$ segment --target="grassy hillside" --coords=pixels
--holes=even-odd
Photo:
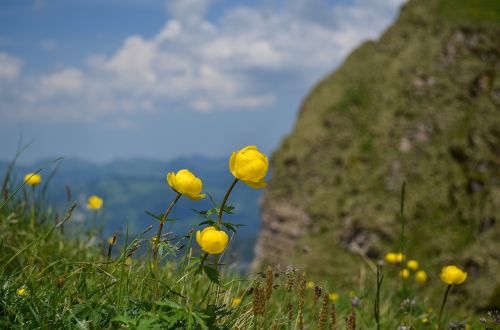
[[[235,270],[230,254],[240,235],[234,236],[222,255],[209,255],[200,250],[193,230],[160,236],[160,240],[154,240],[158,222],[151,228],[143,226],[143,232],[136,235],[123,234],[110,241],[96,238],[92,227],[69,233],[63,229],[72,225],[78,206],[73,202],[59,215],[51,204],[32,198],[41,191],[41,186],[30,187],[25,194],[19,185],[7,184],[0,200],[0,329],[220,329],[375,329],[378,318],[379,329],[394,329],[400,326],[422,329],[435,328],[438,323],[437,306],[430,303],[424,293],[425,284],[413,280],[405,282],[399,277],[400,265],[392,264],[378,267],[379,277],[368,273],[355,285],[348,287],[333,285],[326,279],[314,283],[303,270],[292,267],[268,267],[265,273],[241,274]],[[498,314],[485,315],[484,322],[475,316],[448,307],[440,324],[451,324],[457,329],[494,327],[498,322]],[[206,226],[200,222],[214,219],[214,212],[225,209],[221,228],[231,234],[230,224],[236,213],[246,214],[242,211],[218,206],[207,211],[193,229],[197,230]],[[194,206],[197,202],[191,201],[189,205],[173,204],[175,210]],[[233,228],[239,233],[245,232],[245,228]],[[459,290],[460,286],[453,286],[452,292]],[[240,184],[235,187],[236,191],[244,187]],[[144,249],[146,253],[138,254],[139,249]],[[90,216],[82,221],[91,221]]]
[[[317,85],[304,101],[293,132],[285,139],[272,158],[273,176],[263,203],[263,226],[257,249],[257,266],[270,262],[291,263],[305,267],[314,278],[328,277],[347,287],[364,277],[358,262],[366,258],[376,263],[387,251],[400,249],[399,196],[402,183],[406,182],[407,253],[410,257],[425,261],[423,267],[432,274],[427,291],[438,301],[439,265],[451,262],[459,264],[469,272],[470,280],[452,300],[466,309],[479,310],[500,306],[500,239],[499,211],[500,199],[500,7],[498,1],[441,1],[419,0],[405,4],[397,21],[375,42],[366,42],[351,54],[340,67]]]

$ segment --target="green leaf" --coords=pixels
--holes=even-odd
[[[217,284],[220,284],[219,280],[220,276],[218,271],[214,268],[206,265],[202,268],[207,275],[209,279],[213,282]]]
[[[210,219],[206,221],[200,223],[199,226],[208,225],[206,224],[210,225],[213,225],[217,222],[215,221]]]
[[[151,212],[146,210],[145,213],[157,220],[161,222],[163,221],[163,216],[165,215],[161,214],[157,215]],[[176,218],[168,218],[163,222],[171,222],[177,220]]]

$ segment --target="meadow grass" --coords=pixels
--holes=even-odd
[[[199,212],[204,218],[199,226],[179,236],[168,230],[163,235],[157,228],[147,227],[141,234],[118,233],[104,240],[93,226],[79,226],[72,221],[75,210],[82,207],[71,200],[69,193],[67,210],[61,216],[45,199],[37,187],[13,180],[11,167],[5,176],[0,207],[0,328],[41,329],[107,329],[118,328],[141,329],[435,329],[437,325],[437,306],[430,306],[427,297],[421,295],[421,287],[426,283],[417,283],[412,277],[404,280],[399,276],[405,261],[392,263],[379,262],[373,271],[373,262],[368,260],[361,268],[366,270],[363,283],[348,290],[325,286],[321,283],[313,283],[304,271],[290,266],[270,266],[263,272],[243,273],[234,265],[227,264],[227,254],[239,228],[221,217],[235,212],[234,207],[225,205],[234,182],[219,207],[214,201],[214,208]],[[196,244],[195,231],[208,225],[218,226],[231,234],[231,239],[224,253],[217,255],[202,252]],[[484,322],[474,315],[456,319],[451,309],[444,312],[443,322],[449,329],[492,329],[500,323],[498,314],[486,315]],[[152,216],[159,220],[158,224],[182,220],[169,219],[166,213]],[[95,220],[98,210],[86,210],[87,221]],[[401,251],[405,251],[405,234],[402,221]],[[402,196],[401,217],[403,222],[403,200]]]

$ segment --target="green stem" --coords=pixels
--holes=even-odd
[[[222,220],[223,211],[230,194],[238,181],[238,180],[236,177],[228,189],[224,197],[220,207],[219,209],[217,221],[216,225],[216,229],[219,230],[221,226]],[[220,259],[220,255],[215,255],[214,257],[215,269],[218,270],[219,261]]]
[[[406,184],[405,181],[403,181],[401,193],[400,208],[401,231],[401,242],[400,250],[402,254],[403,257],[400,264],[400,278],[402,285],[403,297],[403,301],[407,296],[405,280],[402,276],[403,271],[406,258],[405,251],[405,223],[404,212],[405,192],[405,188]]]
[[[33,185],[31,186],[32,190],[32,204],[31,208],[30,221],[32,229],[35,230],[36,224],[35,215],[36,201],[36,197],[35,186]]]
[[[441,320],[444,309],[447,299],[449,293],[452,286],[450,283],[447,288],[444,296],[443,299],[438,316],[437,326],[437,330],[440,330],[441,328]]]
[[[238,181],[237,177],[232,183],[225,195],[221,205],[219,209],[217,221],[217,228],[219,231],[222,221],[222,216],[224,208],[231,192]]]
[[[173,201],[169,205],[166,210],[163,216],[159,226],[153,248],[153,263],[155,276],[155,280],[154,295],[155,301],[159,299],[160,294],[159,281],[159,268],[158,253],[160,240],[162,231],[164,224],[169,214],[182,195],[181,193],[178,193]],[[156,309],[156,304],[153,304],[153,313]]]

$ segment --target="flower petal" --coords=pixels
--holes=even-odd
[[[246,184],[252,188],[256,189],[260,189],[266,187],[267,185],[266,181],[263,179],[257,182],[247,181],[242,181]]]

